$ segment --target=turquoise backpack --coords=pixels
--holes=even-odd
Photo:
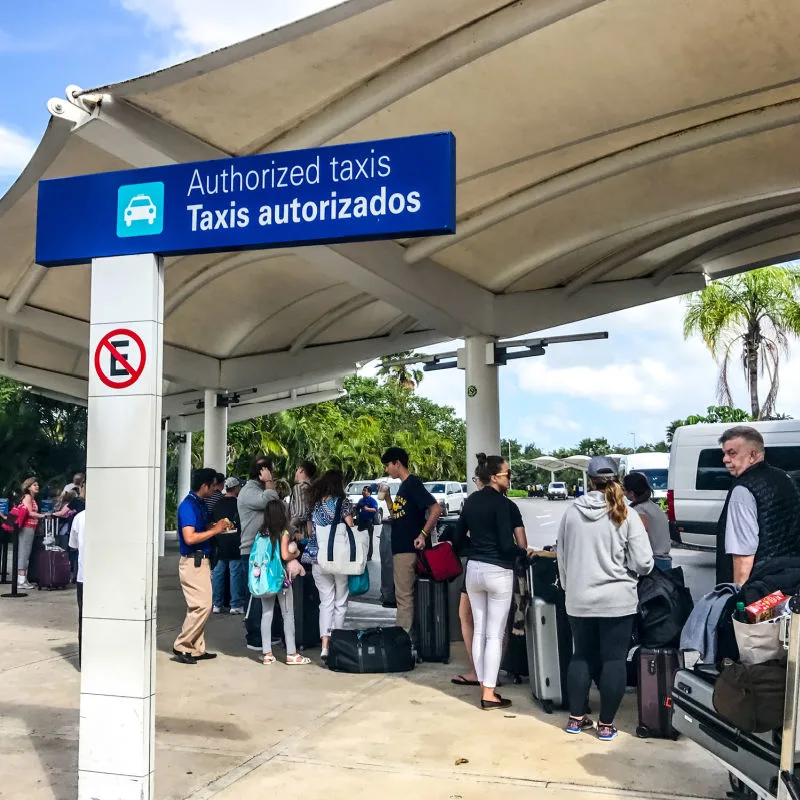
[[[248,589],[253,596],[260,597],[276,595],[284,588],[284,570],[279,547],[274,548],[268,535],[259,534],[256,537],[249,558],[248,581]]]

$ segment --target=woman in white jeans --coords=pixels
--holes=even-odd
[[[512,600],[514,563],[517,558],[526,554],[526,550],[518,546],[515,539],[511,510],[511,502],[505,495],[510,485],[511,473],[508,463],[499,456],[489,456],[482,453],[477,455],[478,465],[474,472],[485,488],[470,495],[465,503],[457,525],[457,538],[465,537],[469,531],[470,552],[465,581],[474,620],[472,655],[476,673],[481,686],[481,708],[487,710],[507,708],[512,702],[495,692],[502,656],[502,644]]]
[[[31,589],[35,586],[27,581],[27,574],[37,525],[39,520],[46,516],[38,512],[38,505],[35,498],[39,491],[39,483],[37,478],[29,477],[21,485],[23,495],[21,503],[26,508],[27,514],[19,533],[18,548],[18,587],[22,589]]]
[[[312,485],[309,491],[309,499],[313,510],[311,516],[313,531],[307,551],[313,565],[313,576],[320,595],[319,625],[322,642],[321,659],[327,661],[330,634],[333,629],[339,629],[343,627],[347,609],[349,592],[347,575],[334,575],[323,572],[317,565],[318,545],[316,534],[316,526],[330,526],[334,520],[337,503],[341,501],[342,505],[340,519],[353,528],[353,508],[345,493],[342,472],[335,470],[329,470]]]

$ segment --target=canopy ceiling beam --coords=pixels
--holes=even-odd
[[[85,405],[88,394],[88,381],[71,376],[18,364],[11,365],[8,361],[1,361],[0,366],[0,374],[21,383],[58,394],[60,398],[66,401]]]
[[[496,309],[497,317],[502,323],[501,337],[510,337],[558,326],[699,290],[706,286],[704,278],[701,274],[675,275],[655,287],[650,279],[637,279],[595,284],[590,292],[569,296],[561,288],[516,293],[498,296]]]
[[[346,95],[333,101],[319,112],[276,138],[256,139],[241,149],[244,154],[319,146],[333,139],[374,114],[444,76],[536,31],[540,30],[604,1],[597,0],[515,0],[425,46],[363,82]]]
[[[800,234],[782,237],[771,242],[750,246],[743,243],[742,248],[710,260],[705,261],[704,267],[709,278],[716,279],[736,274],[743,271],[772,265],[800,257]]]
[[[21,331],[84,351],[89,349],[89,324],[81,320],[27,306],[12,314],[7,311],[8,301],[0,300],[0,326],[14,330]],[[168,379],[199,386],[217,386],[219,379],[219,360],[190,350],[170,345],[164,344],[164,374]]]
[[[297,354],[307,345],[312,344],[317,337],[326,331],[342,318],[378,301],[368,293],[359,293],[331,309],[315,320],[302,331],[292,342],[288,351],[293,355]]]
[[[18,331],[7,327],[4,332],[4,359],[6,364],[9,368],[13,368],[17,365],[19,337]]]
[[[770,216],[764,219],[762,215],[755,215],[761,218],[745,226],[726,231],[712,238],[687,249],[668,260],[652,274],[651,279],[656,286],[675,273],[679,272],[705,256],[712,257],[714,253],[729,244],[763,232],[769,233],[787,223],[798,221],[798,214],[800,207],[795,206],[791,211],[775,216]],[[775,241],[774,234],[772,239],[768,237],[767,241]]]
[[[406,334],[398,339],[391,340],[387,337],[382,337],[310,347],[304,350],[301,359],[285,351],[268,354],[238,357],[224,360],[221,366],[221,386],[244,386],[249,382],[262,383],[294,377],[298,384],[298,374],[313,375],[326,371],[354,371],[356,362],[364,362],[400,350],[407,350],[434,344],[448,337],[441,332],[433,330]]]
[[[359,288],[368,288],[370,294],[413,317],[424,325],[441,331],[452,338],[494,332],[493,307],[494,295],[471,281],[431,261],[420,262],[412,267],[404,261],[402,246],[390,241],[374,241],[299,248],[297,252],[305,259]]]
[[[47,268],[41,266],[35,263],[30,263],[22,274],[13,289],[8,299],[6,309],[9,314],[16,314],[28,301],[47,273]]]
[[[596,159],[538,183],[493,203],[469,217],[458,222],[456,234],[445,237],[429,237],[421,239],[406,250],[405,256],[408,263],[415,263],[438,252],[522,213],[583,188],[656,162],[747,136],[795,124],[800,120],[800,100],[791,100],[737,114],[668,134]]]

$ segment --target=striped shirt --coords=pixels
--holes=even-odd
[[[308,491],[311,485],[309,481],[306,481],[295,484],[292,490],[289,503],[289,513],[290,525],[296,532],[305,533],[306,527],[305,523],[309,521],[311,515],[311,511],[308,500]]]

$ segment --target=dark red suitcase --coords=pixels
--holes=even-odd
[[[38,589],[55,589],[64,588],[70,584],[71,578],[71,567],[68,553],[60,548],[50,549],[46,548],[38,553],[37,562]]]
[[[641,647],[637,655],[638,663],[638,684],[637,691],[639,722],[636,732],[640,738],[677,738],[678,734],[672,727],[672,691],[675,675],[680,667],[678,651],[674,648],[649,648]]]

